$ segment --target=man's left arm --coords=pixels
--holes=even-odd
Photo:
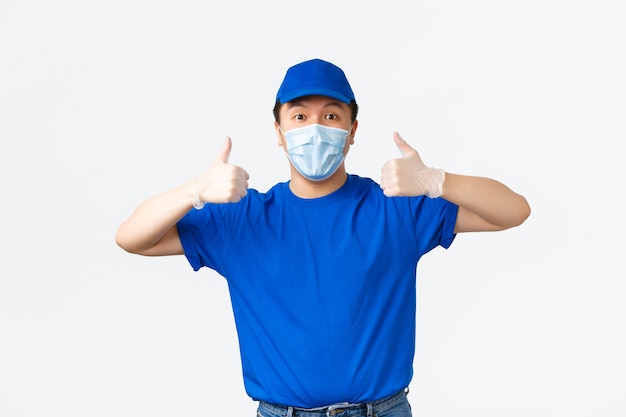
[[[449,173],[445,173],[441,197],[459,206],[457,218],[455,225],[455,233],[479,231],[497,231],[515,227],[523,223],[530,214],[530,206],[525,198],[500,182],[490,178],[461,175]]]
[[[381,186],[386,196],[411,196],[426,195],[432,198],[441,197],[459,206],[454,232],[492,231],[503,230],[517,226],[523,223],[530,214],[530,206],[525,198],[500,182],[489,178],[463,175],[448,173],[440,169],[428,167],[422,161],[418,152],[414,149],[395,131],[394,140],[403,157],[386,162],[382,169]]]

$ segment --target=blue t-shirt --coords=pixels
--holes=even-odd
[[[187,258],[195,271],[204,266],[215,270],[227,279],[238,334],[245,388],[250,397],[270,403],[309,408],[343,402],[358,403],[377,400],[393,394],[410,384],[415,346],[416,268],[420,257],[439,245],[446,248],[452,243],[458,206],[441,198],[415,197],[385,197],[377,182],[349,174],[346,184],[328,196],[312,199],[300,199],[290,191],[288,183],[278,183],[265,194],[252,190],[237,204],[208,204],[201,210],[191,210],[178,224],[178,231]]]

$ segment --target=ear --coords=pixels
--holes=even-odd
[[[280,126],[278,122],[276,121],[275,120],[274,125],[277,136],[277,144],[279,147],[283,147],[283,135],[281,131],[280,130]]]
[[[349,142],[352,146],[354,144],[354,140],[357,128],[358,128],[358,120],[355,120],[352,125],[352,129],[350,135]]]

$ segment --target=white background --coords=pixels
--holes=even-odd
[[[415,416],[604,416],[626,416],[626,328],[623,195],[626,100],[626,3],[617,0],[443,1],[195,1],[22,1],[0,0],[0,257],[0,416],[253,416],[256,405],[244,393],[236,336],[225,281],[209,269],[194,273],[184,258],[145,258],[127,254],[113,243],[117,227],[142,200],[190,180],[216,157],[226,134],[233,138],[231,161],[251,173],[251,186],[263,191],[288,177],[288,163],[276,142],[271,111],[277,89],[288,66],[316,56],[336,63],[346,71],[361,107],[358,137],[347,159],[348,171],[377,179],[384,161],[400,156],[391,139],[395,129],[420,152],[426,163],[453,172],[497,178],[528,198],[534,212],[523,226],[502,233],[460,235],[450,249],[433,251],[420,262],[417,352],[410,398]]]

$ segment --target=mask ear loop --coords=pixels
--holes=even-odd
[[[288,155],[288,150],[284,150],[284,148],[283,147],[283,152],[286,158],[289,160],[290,164],[294,165],[293,164],[293,163],[289,154]],[[286,145],[286,133],[283,131],[281,126],[279,124],[279,130],[282,134],[284,138]]]

